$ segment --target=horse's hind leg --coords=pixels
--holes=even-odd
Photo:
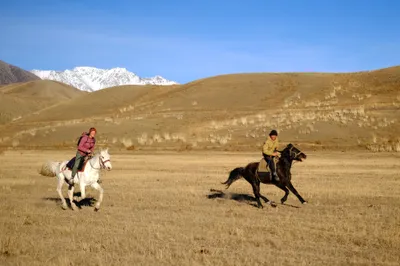
[[[78,209],[77,208],[77,207],[74,202],[73,195],[74,191],[74,187],[73,185],[69,185],[68,191],[68,195],[70,200],[71,208],[74,210]]]
[[[95,211],[98,211],[100,208],[101,202],[102,204],[104,189],[97,183],[95,183],[91,185],[92,187],[93,188],[99,191],[99,197],[98,201],[95,206]]]
[[[62,187],[64,182],[64,178],[60,176],[57,175],[58,182],[57,187],[57,189],[56,189],[60,198],[62,202],[62,207],[65,211],[68,207],[66,201],[62,193]]]
[[[257,207],[259,208],[263,208],[263,205],[261,204],[260,197],[260,185],[258,182],[258,186],[256,183],[252,183],[253,190],[257,203]]]
[[[287,186],[292,193],[294,193],[302,204],[306,204],[307,203],[301,196],[294,187],[290,181],[289,181],[287,185]]]

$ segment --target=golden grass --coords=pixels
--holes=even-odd
[[[226,180],[228,172],[233,168],[259,159],[258,153],[189,152],[181,153],[145,153],[127,152],[116,154],[110,149],[114,169],[102,176],[105,193],[102,209],[96,213],[92,207],[84,206],[78,211],[62,210],[55,190],[56,182],[53,177],[43,177],[38,174],[41,165],[48,160],[56,161],[70,158],[73,152],[51,151],[7,151],[1,156],[0,187],[0,265],[241,265],[398,265],[400,258],[400,220],[399,216],[400,206],[400,162],[398,153],[347,153],[307,152],[310,158],[293,166],[293,183],[309,204],[302,206],[291,193],[286,205],[278,205],[277,209],[266,205],[264,209],[255,208],[251,186],[243,180],[236,182],[226,192],[220,182]],[[284,193],[275,187],[263,185],[260,192],[277,203]],[[94,190],[88,189],[88,196],[93,202],[98,196]],[[226,195],[220,196],[209,189],[223,190]]]

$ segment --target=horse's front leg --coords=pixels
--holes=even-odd
[[[284,197],[281,198],[281,204],[284,204],[286,201],[289,195],[289,191],[286,187],[285,185],[281,184],[277,184],[276,186],[283,190],[285,193]]]
[[[97,203],[95,205],[95,209],[93,210],[98,211],[100,208],[100,206],[102,202],[103,198],[104,189],[101,187],[99,183],[94,183],[90,186],[95,189],[99,191],[99,197]]]
[[[287,185],[287,188],[293,193],[294,193],[302,204],[306,204],[308,202],[304,200],[294,187],[291,182],[290,180]]]
[[[81,201],[86,198],[86,189],[85,191],[86,187],[85,185],[82,180],[80,183],[80,188],[81,196],[79,197],[79,201]]]
[[[265,202],[273,207],[277,207],[277,204],[273,201],[269,200],[268,198],[264,196],[260,193],[259,194],[260,196]]]
[[[86,198],[86,192],[85,188],[86,186],[84,182],[82,175],[79,180],[80,193],[80,197],[75,197],[75,199],[78,203],[84,199]]]

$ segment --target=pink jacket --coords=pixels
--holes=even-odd
[[[93,152],[95,145],[95,140],[94,138],[90,138],[85,134],[82,138],[78,146],[78,150],[82,156],[84,156],[91,152]]]

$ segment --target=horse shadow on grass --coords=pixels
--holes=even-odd
[[[217,199],[234,200],[241,203],[245,203],[254,207],[257,207],[257,203],[255,197],[252,196],[247,194],[229,193],[224,193],[223,191],[214,189],[210,189],[210,193],[207,196],[208,199]]]
[[[228,193],[222,192],[224,191],[214,189],[210,189],[210,194],[206,195],[208,199],[219,199],[234,200],[241,203],[245,203],[254,207],[258,208],[256,198],[248,194]],[[292,204],[283,203],[282,206],[290,207],[295,208],[299,208],[298,206],[290,205]],[[261,198],[266,202],[268,201],[264,196],[260,195]]]
[[[78,208],[82,209],[82,207],[94,207],[95,204],[97,200],[95,198],[91,197],[88,197],[78,202],[74,200],[74,202]],[[46,197],[42,199],[46,201],[51,201],[61,204],[61,199],[58,197]],[[66,201],[69,208],[70,207],[71,209],[71,204],[69,198],[65,198]],[[81,192],[74,192],[74,197],[79,197],[81,196]]]

